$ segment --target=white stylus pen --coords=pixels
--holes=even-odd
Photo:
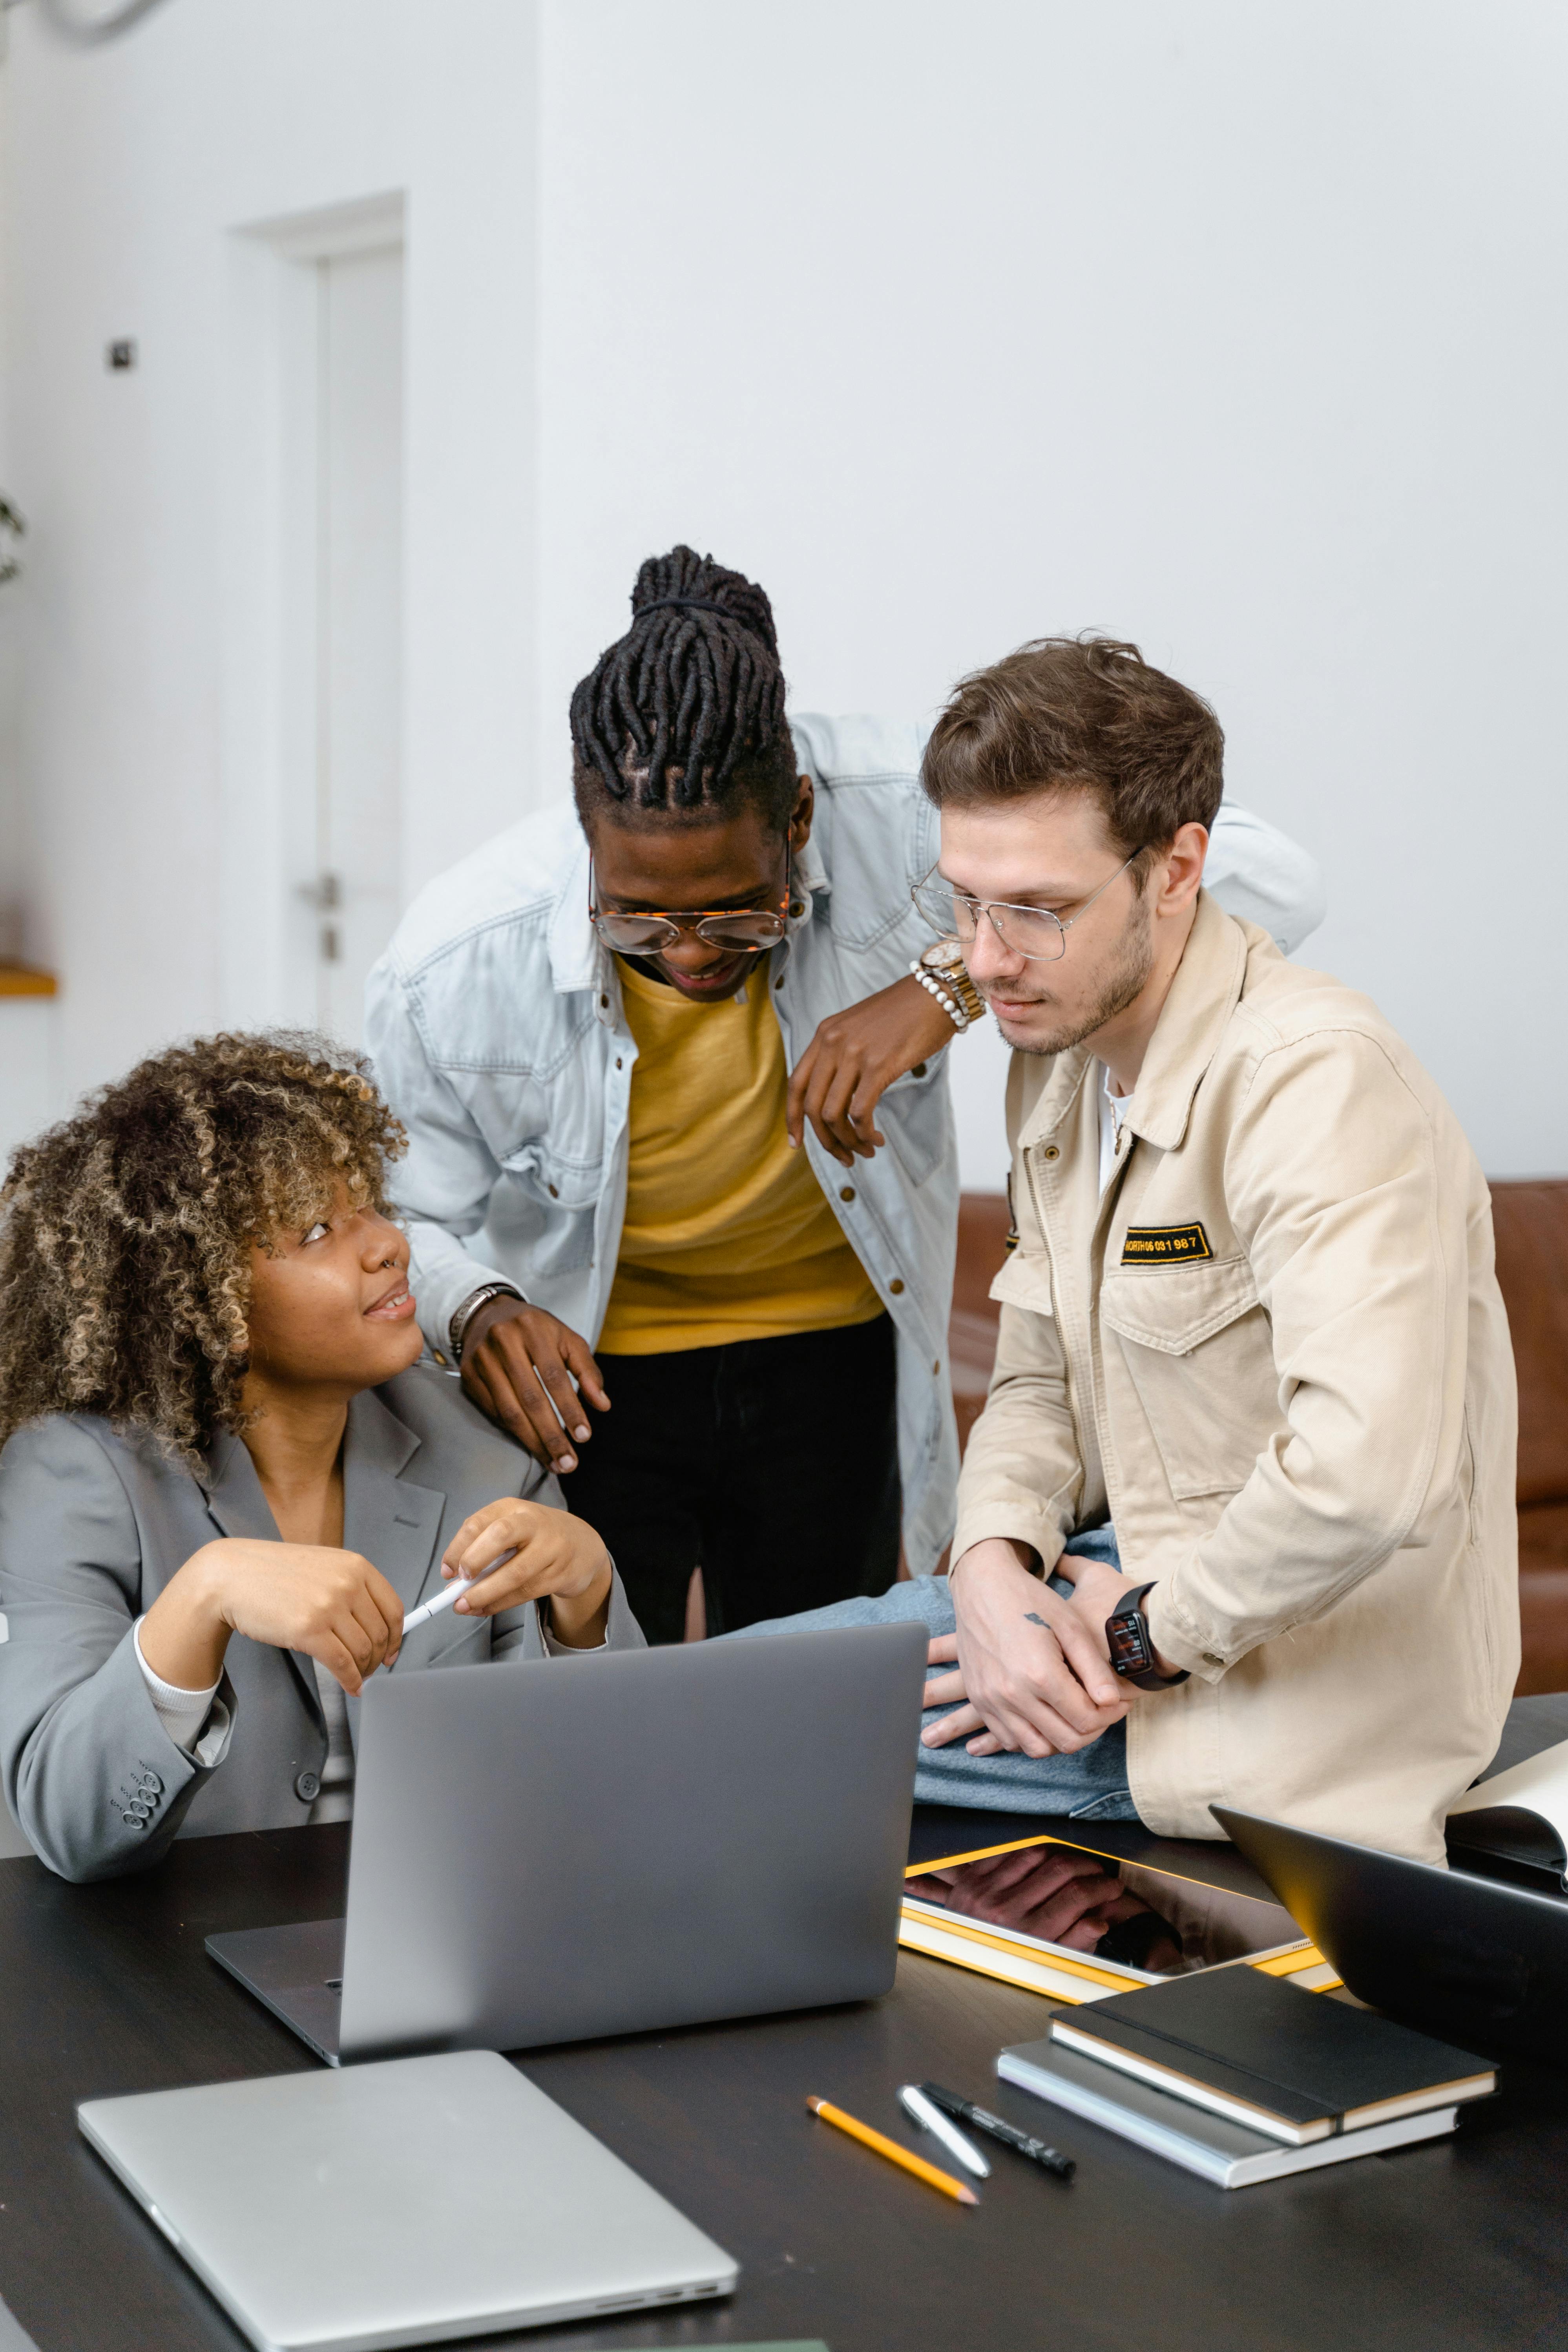
[[[406,1613],[403,1621],[403,1633],[405,1636],[411,1630],[428,1621],[453,1605],[478,1582],[513,1558],[517,1549],[513,1547],[501,1554],[481,1571],[481,1577],[455,1579],[432,1599]]]
[[[901,2086],[898,2096],[907,2114],[920,2126],[930,2131],[973,2176],[983,2179],[990,2177],[991,2168],[987,2158],[949,2118],[914,2084]]]

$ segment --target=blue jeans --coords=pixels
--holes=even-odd
[[[915,1797],[921,1802],[1089,1819],[1133,1821],[1138,1818],[1128,1784],[1124,1723],[1116,1724],[1083,1750],[1036,1759],[1018,1753],[973,1757],[961,1740],[942,1748],[917,1748]],[[879,1597],[847,1599],[821,1608],[752,1624],[726,1638],[742,1639],[772,1634],[901,1622],[922,1621],[933,1636],[952,1633],[956,1622],[945,1578],[921,1578],[896,1584]],[[1109,1525],[1070,1538],[1065,1548],[1068,1553],[1121,1565],[1114,1532]],[[925,1710],[927,1724],[952,1711],[951,1706]],[[1052,1579],[1053,1588],[1064,1595],[1072,1589],[1064,1580]]]

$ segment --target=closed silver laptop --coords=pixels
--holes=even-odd
[[[504,2059],[485,2052],[82,2102],[79,2127],[260,2352],[368,2352],[626,2311],[667,2310],[733,2290],[735,2262]]]
[[[906,1623],[376,1678],[366,1691],[360,1726],[346,1919],[209,1937],[206,1949],[331,2063],[426,2051],[510,2050],[875,1997],[893,1982],[928,1635],[923,1624]]]

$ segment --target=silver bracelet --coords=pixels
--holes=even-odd
[[[523,1304],[522,1296],[511,1284],[497,1281],[481,1286],[466,1298],[449,1319],[448,1342],[453,1363],[460,1367],[462,1345],[469,1324],[478,1309],[497,1297],[511,1297]]]
[[[944,990],[928,968],[916,960],[909,965],[910,974],[939,1003],[953,1022],[955,1028],[962,1034],[971,1025],[969,1018],[954,998]]]

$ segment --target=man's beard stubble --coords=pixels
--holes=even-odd
[[[1056,1033],[1043,1039],[1035,1037],[1014,1044],[1014,1050],[1043,1057],[1065,1052],[1083,1042],[1131,1004],[1148,981],[1153,961],[1152,918],[1144,898],[1139,894],[1118,943],[1115,956],[1089,1010]]]

